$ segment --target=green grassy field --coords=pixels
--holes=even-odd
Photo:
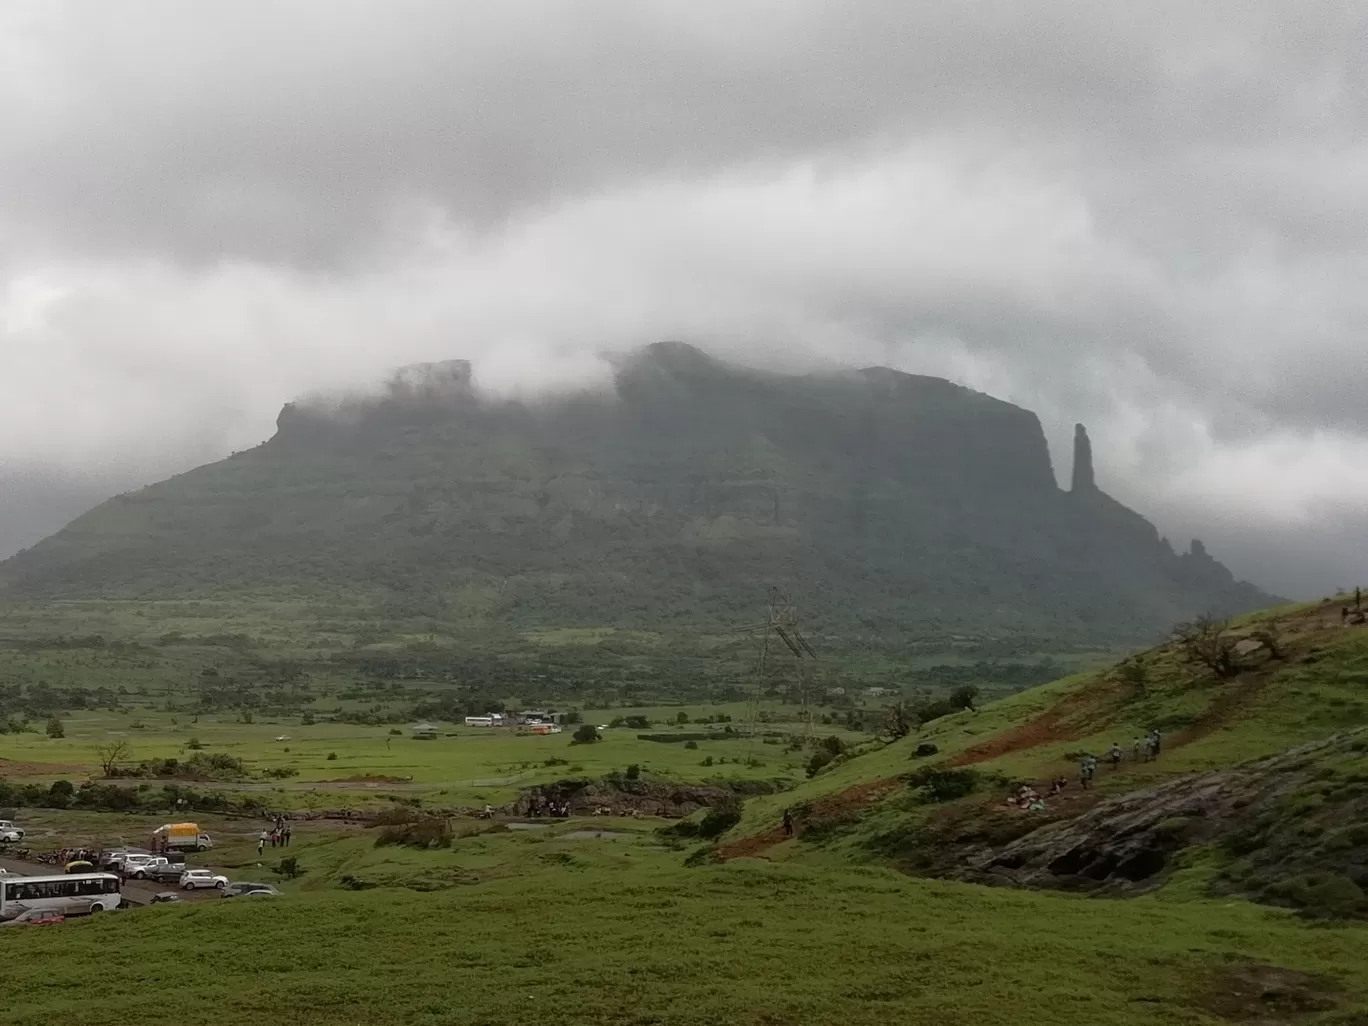
[[[688,783],[723,778],[800,780],[808,753],[745,734],[745,704],[714,706],[647,707],[585,711],[586,721],[602,725],[625,715],[644,715],[653,721],[673,721],[681,710],[692,717],[732,715],[734,734],[730,739],[664,743],[639,739],[642,733],[723,731],[723,725],[669,724],[649,729],[615,728],[601,730],[601,742],[572,745],[572,727],[550,736],[517,735],[512,728],[488,729],[441,723],[442,735],[434,740],[414,740],[406,728],[321,722],[306,725],[297,717],[254,717],[250,724],[233,715],[176,715],[154,706],[120,710],[79,710],[63,718],[63,738],[32,732],[0,736],[0,773],[15,781],[79,780],[100,775],[100,747],[126,741],[125,765],[149,759],[190,758],[194,740],[205,754],[220,753],[242,759],[252,773],[251,779],[219,781],[203,785],[214,789],[264,791],[275,795],[280,809],[365,804],[369,796],[414,795],[439,804],[502,803],[512,798],[519,788],[572,776],[599,777],[635,764],[649,776]],[[793,706],[766,705],[760,731],[802,731]],[[821,727],[822,735],[835,734],[855,743],[867,736],[833,727]],[[282,780],[262,777],[271,770],[291,770],[298,774]]]
[[[568,853],[552,843],[540,871],[433,893],[386,888],[354,893],[297,891],[282,898],[144,909],[49,929],[0,931],[0,956],[5,968],[0,1024],[116,1026],[148,1019],[258,1025],[286,1014],[292,1022],[340,1024],[560,1024],[919,1023],[1025,1026],[1077,1020],[1107,1026],[1214,1023],[1252,964],[1311,974],[1287,1000],[1344,1016],[1368,1008],[1368,934],[1359,929],[1316,929],[1279,912],[1241,903],[1194,902],[1160,897],[1121,904],[906,879],[886,870],[830,870],[747,861],[689,871],[674,857],[592,841]]]

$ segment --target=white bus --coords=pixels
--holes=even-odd
[[[122,901],[119,876],[108,873],[84,873],[44,876],[0,876],[0,921],[11,919],[30,909],[52,910],[65,915],[72,915],[117,909]]]

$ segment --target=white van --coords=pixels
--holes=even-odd
[[[0,843],[16,843],[21,842],[25,834],[24,829],[16,826],[12,821],[6,820],[0,820]]]

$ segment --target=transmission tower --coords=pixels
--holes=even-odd
[[[760,702],[766,686],[773,652],[785,650],[793,657],[796,671],[796,687],[804,736],[809,737],[812,731],[811,696],[812,684],[811,666],[817,655],[799,629],[799,617],[796,605],[786,596],[781,596],[777,588],[771,586],[765,620],[739,627],[738,632],[759,636],[759,653],[755,685],[748,703],[747,716],[749,737],[754,739]]]

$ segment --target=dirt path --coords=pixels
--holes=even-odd
[[[904,785],[901,777],[891,777],[856,785],[808,803],[807,819],[823,819],[869,805]],[[722,846],[717,851],[723,860],[745,857],[763,857],[764,852],[788,839],[780,825]]]
[[[182,891],[174,884],[127,880],[120,884],[120,890],[124,898],[132,904],[141,905],[149,904],[156,894],[166,891],[177,891],[183,901],[199,901],[219,898],[219,892],[212,890]],[[28,876],[56,875],[61,873],[63,868],[30,861],[7,859],[0,859],[0,869]]]
[[[948,765],[955,767],[974,765],[1020,751],[1027,750],[1056,741],[1073,739],[1075,732],[1066,725],[1067,721],[1099,697],[1091,692],[1081,690],[1067,695],[1041,714],[1028,721],[969,748],[950,759]]]

